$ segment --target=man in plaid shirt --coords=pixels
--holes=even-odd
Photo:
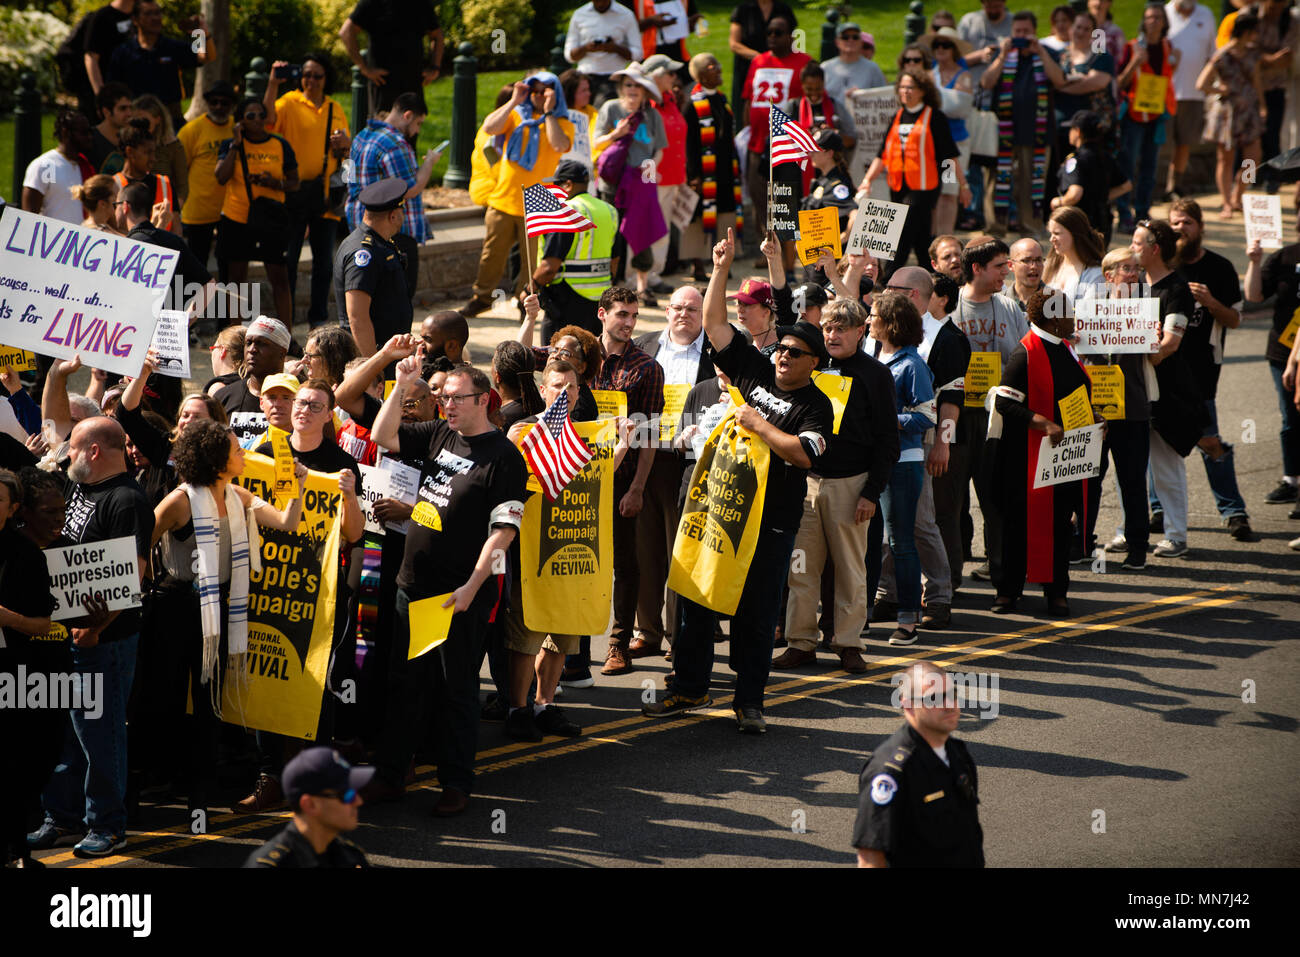
[[[654,443],[649,440],[649,421],[663,412],[664,378],[662,365],[631,342],[639,309],[636,291],[618,285],[603,292],[597,312],[604,329],[600,338],[603,356],[600,372],[591,385],[595,389],[625,392],[628,416],[639,426],[632,440],[637,453],[626,456],[614,475],[615,513],[613,519],[614,572],[613,598],[614,618],[603,675],[619,675],[633,670],[627,653],[633,633],[640,578],[636,544],[637,516],[642,509],[644,489],[655,457]]]
[[[429,236],[421,199],[439,154],[431,148],[418,166],[415,153],[408,139],[415,140],[427,115],[427,109],[421,95],[405,92],[395,99],[391,111],[369,122],[353,139],[350,160],[353,167],[346,210],[349,228],[355,230],[361,222],[364,210],[360,200],[360,192],[371,184],[390,177],[402,179],[410,188],[406,195],[401,231],[393,240],[406,258],[406,276],[409,294],[414,295],[418,278],[418,248]]]

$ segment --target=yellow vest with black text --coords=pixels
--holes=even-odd
[[[591,301],[597,301],[611,284],[611,255],[619,221],[618,212],[613,206],[588,193],[581,193],[566,201],[580,213],[595,224],[595,228],[574,234],[574,241],[557,275],[551,284],[564,281],[578,294]],[[546,236],[539,236],[538,261],[541,262]]]

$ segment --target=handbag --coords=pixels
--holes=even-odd
[[[247,223],[248,227],[257,232],[281,235],[287,233],[290,225],[289,211],[285,204],[269,197],[253,197],[249,176],[249,170],[244,146],[241,141],[239,149],[244,186],[249,202],[249,209]]]

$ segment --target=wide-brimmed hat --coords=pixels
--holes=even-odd
[[[648,76],[641,64],[633,61],[625,69],[615,72],[610,75],[611,80],[618,80],[625,77],[632,79],[644,88],[651,97],[657,102],[661,101],[660,92],[658,86],[652,78]]]
[[[933,40],[940,39],[952,42],[956,49],[957,55],[963,57],[973,49],[971,44],[961,38],[957,31],[953,27],[944,26],[935,31],[929,32],[920,37],[918,42],[922,43],[933,53]]]

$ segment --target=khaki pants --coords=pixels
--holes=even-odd
[[[507,268],[511,249],[516,243],[520,244],[521,263],[520,274],[515,283],[515,294],[520,291],[529,277],[529,259],[525,244],[529,242],[526,235],[524,218],[512,216],[488,206],[484,218],[485,234],[477,277],[473,287],[474,296],[482,301],[492,301],[492,293]],[[532,256],[532,268],[536,267],[536,255]]]
[[[865,561],[869,523],[855,524],[854,515],[867,473],[844,478],[820,478],[809,474],[803,517],[796,537],[788,581],[789,595],[786,620],[785,636],[790,647],[802,651],[814,651],[818,644],[817,615],[823,567],[829,557],[835,572],[835,631],[833,646],[837,649],[865,649],[861,633],[867,622],[867,579]]]
[[[1012,193],[1016,210],[1016,219],[1025,230],[1039,232],[1043,231],[1043,220],[1032,199],[1034,146],[1014,146],[1012,156]],[[994,203],[996,188],[996,167],[990,176],[990,181],[985,193],[985,221],[990,224],[995,223]],[[1050,161],[1050,146],[1044,158],[1045,165]],[[1051,190],[1051,185],[1045,183],[1044,190]],[[1000,224],[1005,227],[1005,221]]]

